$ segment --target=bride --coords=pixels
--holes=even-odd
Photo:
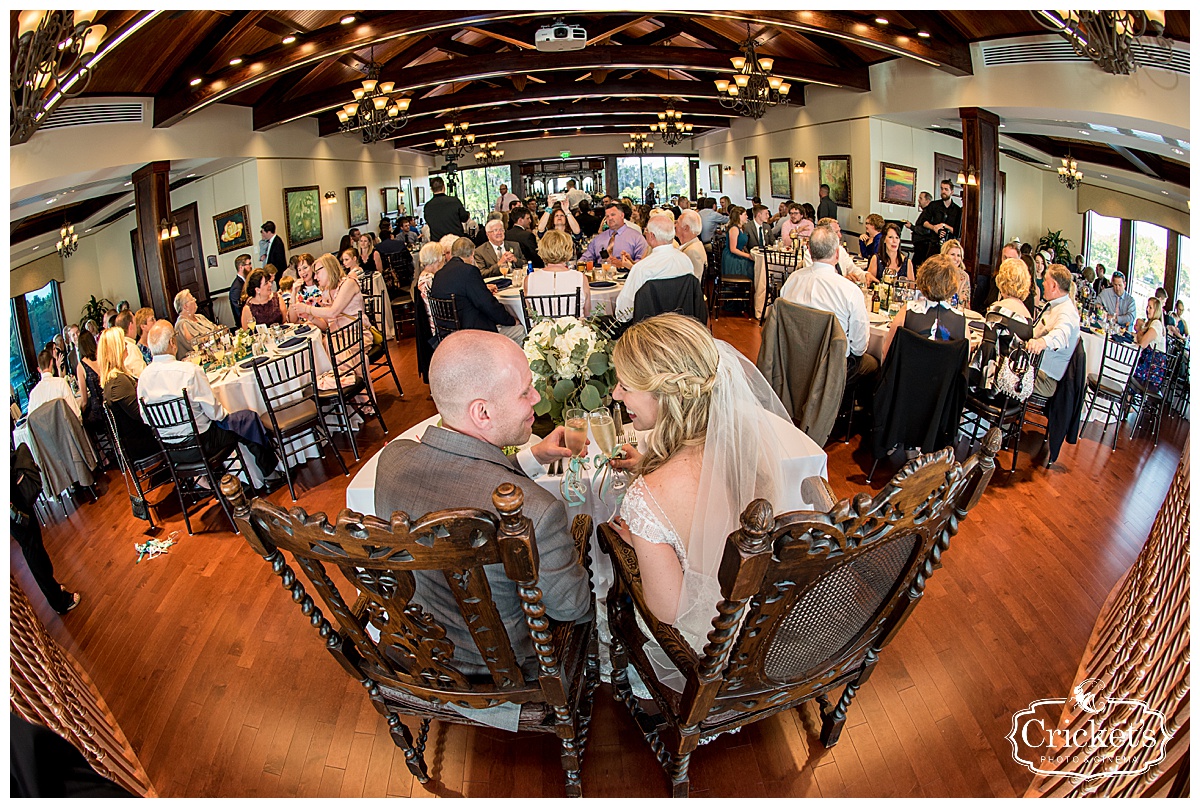
[[[612,397],[624,403],[634,429],[650,433],[639,454],[626,447],[631,456],[622,464],[638,475],[628,490],[613,526],[637,556],[647,606],[657,619],[674,626],[694,650],[701,653],[721,596],[717,574],[728,535],[738,527],[741,512],[755,497],[778,503],[781,454],[778,419],[794,429],[777,397],[754,366],[728,344],[717,340],[695,319],[667,313],[643,321],[629,328],[614,347],[613,360],[618,381]],[[663,684],[682,678],[661,649],[646,647]]]

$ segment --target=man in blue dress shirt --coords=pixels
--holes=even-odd
[[[597,234],[591,241],[581,257],[584,262],[591,260],[599,263],[606,259],[617,265],[628,268],[641,259],[648,251],[647,243],[641,234],[625,222],[629,212],[625,204],[613,202],[605,207],[605,221],[608,229]]]
[[[1127,292],[1124,275],[1119,271],[1113,271],[1111,278],[1111,287],[1103,289],[1098,296],[1098,301],[1108,314],[1110,321],[1114,319],[1117,325],[1128,327],[1132,325],[1136,318],[1136,304],[1132,295]]]

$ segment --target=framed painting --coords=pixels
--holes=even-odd
[[[385,216],[394,216],[398,215],[399,209],[399,187],[384,187],[381,192],[383,203],[383,212]]]
[[[420,206],[426,203],[426,197],[425,188],[422,186],[417,186],[415,189],[416,201],[416,205]]]
[[[369,219],[367,197],[367,190],[365,186],[347,187],[347,204],[348,224],[351,228],[368,223]]]
[[[916,206],[916,182],[917,172],[916,168],[880,161],[880,202],[910,206]]]
[[[744,158],[743,166],[744,170],[745,190],[745,196],[748,202],[758,195],[758,161],[757,156],[749,156]]]
[[[851,162],[850,155],[818,156],[818,183],[829,186],[831,199],[840,207],[852,207],[851,178]]]
[[[251,244],[251,235],[249,225],[249,207],[244,205],[238,208],[213,216],[217,239],[218,254],[223,254],[229,252],[248,248]]]
[[[323,236],[319,186],[312,186],[283,188],[286,217],[287,240],[289,249],[305,244],[322,240]]]
[[[709,194],[718,193],[722,192],[722,175],[721,166],[713,164],[708,166],[709,178]]]
[[[791,177],[791,158],[776,158],[769,161],[769,173],[771,197],[788,200],[792,198]]]

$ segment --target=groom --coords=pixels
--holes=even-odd
[[[419,442],[394,440],[379,455],[374,513],[389,516],[400,509],[414,517],[445,508],[493,509],[492,491],[504,481],[517,485],[524,493],[523,514],[533,521],[539,566],[539,584],[548,616],[560,622],[573,622],[591,615],[591,592],[571,535],[564,504],[531,479],[545,474],[544,465],[555,459],[569,457],[560,426],[544,440],[510,459],[501,447],[524,445],[531,435],[535,406],[539,399],[524,352],[510,339],[494,332],[461,329],[442,340],[429,365],[429,385],[443,425],[428,427]],[[463,673],[489,672],[458,610],[457,601],[441,572],[416,572],[416,599],[446,628],[446,635],[455,645],[454,663]],[[498,563],[484,568],[492,594],[518,659],[530,662],[535,657],[516,587]]]

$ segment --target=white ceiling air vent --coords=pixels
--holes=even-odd
[[[40,126],[40,130],[45,130],[69,127],[92,125],[122,123],[142,123],[144,118],[144,103],[133,102],[95,103],[61,106],[50,114]]]
[[[1088,62],[1086,58],[1080,55],[1064,40],[1035,42],[1007,42],[1003,44],[981,44],[984,66],[998,66],[1055,62]],[[1142,67],[1152,67],[1190,75],[1190,50],[1186,43],[1175,42],[1170,46],[1159,45],[1152,38],[1134,43],[1131,49]]]

